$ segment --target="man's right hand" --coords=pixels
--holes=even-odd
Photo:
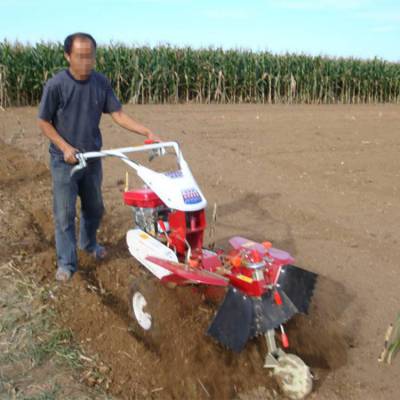
[[[74,164],[78,163],[78,159],[74,155],[80,151],[66,142],[59,134],[54,127],[51,122],[38,118],[38,126],[44,134],[46,136],[47,136],[54,145],[63,152],[63,157],[65,162],[69,164]]]
[[[64,159],[65,162],[69,164],[74,164],[78,163],[78,161],[75,155],[75,154],[79,152],[78,149],[75,148],[71,146],[67,146],[63,151]]]

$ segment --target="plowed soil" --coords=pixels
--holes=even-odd
[[[291,351],[301,356],[312,369],[315,379],[314,399],[398,399],[400,364],[397,358],[392,366],[378,365],[377,358],[382,348],[386,328],[399,311],[399,238],[400,228],[398,138],[400,115],[398,106],[127,106],[126,111],[152,128],[166,140],[173,139],[180,142],[186,159],[210,204],[218,203],[218,219],[215,239],[206,237],[206,242],[216,239],[217,246],[226,247],[230,236],[240,235],[256,240],[271,240],[276,247],[289,251],[296,259],[296,264],[320,275],[309,316],[298,316],[288,324]],[[125,233],[133,224],[131,211],[121,203],[125,166],[117,160],[105,160],[103,191],[107,210],[98,237],[109,249],[108,259],[98,263],[81,252],[79,271],[70,282],[57,287],[53,303],[62,325],[71,329],[88,354],[96,355],[107,367],[111,394],[124,399],[276,399],[283,398],[273,378],[262,368],[266,345],[260,340],[252,341],[241,354],[235,354],[221,347],[205,334],[216,307],[204,302],[203,293],[189,289],[166,289],[147,274],[130,255],[125,244]],[[35,127],[35,108],[20,108],[0,112],[0,262],[18,256],[22,268],[43,283],[54,281],[55,259],[51,206],[52,193],[46,141]],[[149,343],[134,332],[127,302],[129,286],[139,279],[147,279],[153,292],[157,314],[162,321],[158,343]],[[141,143],[140,138],[116,126],[108,116],[102,122],[105,148],[128,146]],[[140,184],[131,172],[130,186]]]

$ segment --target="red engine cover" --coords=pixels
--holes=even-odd
[[[148,188],[143,188],[141,189],[133,190],[124,192],[124,203],[129,206],[139,207],[144,208],[154,208],[163,205],[162,200],[157,196],[155,192]]]

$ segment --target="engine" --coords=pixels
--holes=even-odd
[[[136,189],[138,190],[126,191],[124,194],[124,200],[125,204],[133,208],[135,225],[147,233],[155,237],[162,233],[165,227],[168,233],[168,215],[170,210],[152,190],[148,188]],[[163,221],[163,227],[160,226],[160,221]]]
[[[169,209],[162,201],[155,192],[148,188],[124,191],[124,203],[132,208],[134,213],[134,219],[136,227],[140,229],[159,240],[173,249],[180,260],[184,260],[189,250],[192,257],[201,258],[204,231],[206,226],[205,215],[204,209],[188,212]]]

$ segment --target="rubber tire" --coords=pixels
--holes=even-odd
[[[166,289],[164,288],[160,288],[161,284],[155,279],[149,276],[142,276],[135,279],[129,287],[128,301],[129,307],[129,314],[131,321],[130,328],[135,337],[136,337],[154,350],[159,350],[161,343],[162,322],[159,310],[159,293],[160,289]],[[145,312],[151,315],[151,327],[147,330],[143,329],[137,319],[133,309],[133,298],[136,292],[141,293],[145,299],[147,303],[144,309]]]
[[[276,378],[283,393],[291,400],[301,400],[311,393],[313,385],[312,376],[309,368],[300,357],[293,354],[286,354],[282,356],[278,360],[279,365],[275,368],[273,373]]]

